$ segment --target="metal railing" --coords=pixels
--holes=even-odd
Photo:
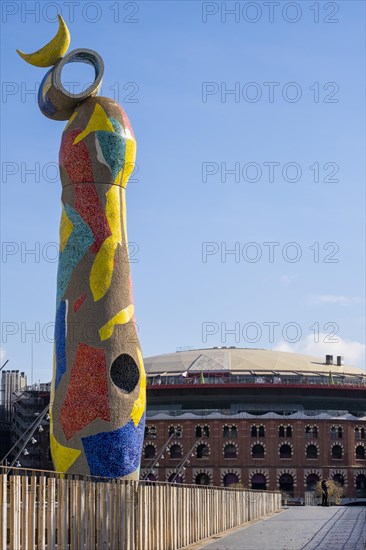
[[[194,385],[210,385],[247,384],[262,385],[266,384],[280,386],[289,384],[296,385],[317,385],[335,387],[333,386],[350,387],[366,387],[366,375],[355,375],[319,374],[314,374],[311,376],[304,375],[302,376],[283,373],[280,375],[261,375],[239,374],[221,375],[204,374],[203,379],[199,373],[195,373],[195,376],[184,377],[183,375],[151,375],[147,377],[147,386]]]

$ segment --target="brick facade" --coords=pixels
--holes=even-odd
[[[318,478],[333,478],[342,483],[347,497],[366,496],[366,454],[361,450],[366,448],[365,425],[357,421],[308,419],[304,420],[272,419],[259,419],[227,421],[221,420],[191,420],[183,419],[173,422],[169,420],[148,421],[144,447],[152,445],[157,454],[169,438],[169,428],[182,427],[181,437],[174,437],[159,460],[159,466],[154,468],[156,480],[164,481],[175,473],[183,458],[198,440],[208,448],[197,453],[197,447],[193,450],[182,476],[185,483],[199,483],[202,478],[208,483],[217,486],[223,485],[236,479],[245,487],[253,487],[253,477],[258,473],[254,481],[263,480],[267,489],[274,490],[281,488],[297,497],[303,497],[306,489],[306,481],[310,483]],[[153,458],[145,459],[143,451],[142,470],[146,472],[147,466],[153,462]],[[201,441],[197,430],[198,426],[209,427]],[[171,458],[171,449],[175,445],[172,454],[178,458]],[[152,447],[148,449],[152,457]],[[197,478],[201,474],[206,474]]]

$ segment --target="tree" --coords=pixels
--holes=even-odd
[[[344,493],[343,487],[338,483],[333,480],[327,480],[328,494],[328,501],[329,505],[339,505],[342,497]],[[319,480],[316,485],[315,490],[317,496],[321,498],[322,496],[321,481]]]

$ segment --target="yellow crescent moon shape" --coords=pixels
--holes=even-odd
[[[33,53],[26,54],[17,49],[16,52],[29,64],[39,67],[48,67],[54,65],[58,59],[62,58],[69,48],[70,42],[70,33],[62,17],[58,14],[59,26],[57,33],[53,39],[40,49]]]

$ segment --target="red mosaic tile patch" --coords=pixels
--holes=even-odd
[[[72,183],[90,182],[94,182],[94,178],[93,174],[92,165],[87,147],[84,141],[81,141],[74,145],[73,143],[75,139],[82,131],[81,129],[77,129],[63,135],[61,143],[59,158],[59,162],[65,169]]]
[[[84,302],[87,296],[87,292],[86,292],[80,296],[77,300],[75,300],[73,307],[74,312],[78,311]]]
[[[90,228],[95,239],[89,250],[96,254],[98,252],[103,242],[112,234],[106,216],[99,198],[94,184],[84,185],[86,184],[74,184],[75,194],[75,208],[80,215]]]
[[[107,375],[105,357],[105,353],[103,349],[93,347],[83,343],[79,343],[73,367],[71,372],[70,381],[67,393],[61,409],[61,422],[64,433],[68,440],[76,433],[97,418],[110,422],[110,407],[108,397],[108,392]]]

